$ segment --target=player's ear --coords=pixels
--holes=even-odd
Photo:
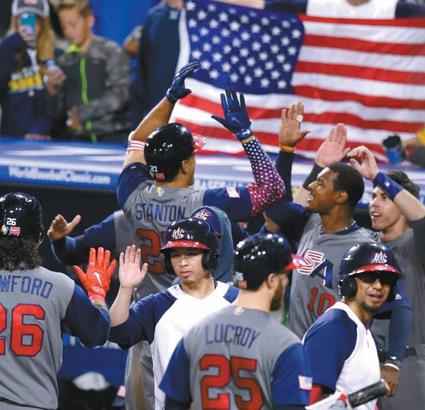
[[[267,286],[268,289],[274,289],[276,286],[279,279],[277,275],[274,273],[270,273],[265,280],[265,282]]]
[[[336,192],[336,202],[339,204],[343,204],[347,202],[348,200],[348,193],[345,191],[341,190]]]

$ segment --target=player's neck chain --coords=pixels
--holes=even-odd
[[[343,232],[351,229],[356,223],[356,222],[354,219],[352,222],[341,230],[337,232],[334,233],[336,233]],[[323,228],[322,226],[320,233],[323,234],[328,233],[326,232],[325,232]]]

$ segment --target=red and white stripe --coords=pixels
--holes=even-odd
[[[365,144],[383,160],[381,142],[388,134],[397,133],[403,138],[411,137],[425,123],[425,19],[365,20],[342,19],[301,16],[305,26],[305,37],[292,83],[296,95],[269,94],[265,95],[245,95],[254,133],[270,151],[277,150],[277,133],[279,128],[281,109],[302,100],[306,108],[302,128],[311,131],[310,136],[299,144],[298,151],[309,156],[313,154],[334,124],[341,122],[347,126],[350,146]],[[184,123],[195,133],[208,138],[207,150],[240,152],[240,146],[233,136],[219,124],[210,118],[212,113],[222,115],[219,95],[223,90],[189,78],[185,83],[194,92],[178,104],[173,115],[174,120]],[[183,12],[180,24],[181,51],[178,69],[189,60],[190,47],[184,20],[185,16]]]

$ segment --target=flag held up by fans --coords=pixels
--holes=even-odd
[[[194,133],[208,137],[219,150],[232,145],[233,137],[210,117],[211,113],[221,114],[219,94],[227,87],[245,94],[255,135],[266,145],[276,147],[281,110],[301,100],[305,106],[303,128],[312,131],[308,138],[299,144],[300,152],[315,152],[334,124],[341,122],[347,126],[349,142],[352,146],[364,144],[378,154],[382,154],[381,142],[387,135],[397,133],[404,138],[412,136],[425,123],[425,19],[365,20],[317,18],[280,12],[247,8],[205,0],[188,0],[180,22],[180,49],[179,67],[191,60],[199,60],[202,66],[186,84],[194,92],[179,103],[175,110],[174,119],[190,127]]]

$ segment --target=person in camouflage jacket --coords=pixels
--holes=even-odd
[[[66,124],[66,136],[72,139],[85,139],[93,142],[102,141],[124,141],[129,131],[128,105],[129,95],[129,64],[128,59],[122,49],[113,42],[93,34],[92,29],[94,22],[92,8],[86,0],[65,0],[56,8],[65,37],[70,41],[70,45],[57,60],[59,66],[53,66],[48,71],[48,89],[50,96],[50,111],[52,116],[62,124]]]

